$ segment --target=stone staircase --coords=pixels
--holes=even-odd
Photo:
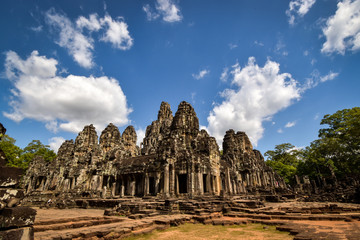
[[[36,222],[34,227],[35,237],[36,240],[57,240],[97,238],[108,239],[115,239],[123,237],[147,233],[157,230],[165,229],[171,226],[176,226],[191,220],[191,216],[182,214],[183,215],[167,215],[151,217],[147,217],[143,219],[134,219],[123,217],[88,217],[68,218]]]

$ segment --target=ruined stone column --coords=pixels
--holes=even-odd
[[[120,180],[121,178],[120,191],[120,197],[124,197],[125,188],[124,183],[124,179],[121,175]]]
[[[237,190],[237,185],[235,181],[236,180],[232,180],[233,189],[233,193],[236,195],[238,193]]]
[[[114,197],[115,196],[116,186],[116,181],[112,184],[111,189],[111,197]]]
[[[220,194],[221,186],[221,180],[220,176],[216,176],[216,184],[217,188],[216,195],[219,195]]]
[[[195,174],[192,170],[190,174],[190,180],[189,178],[190,182],[190,191],[189,191],[191,195],[194,195],[195,191],[195,187],[193,186],[195,186],[194,182],[195,178]]]
[[[170,178],[170,195],[173,196],[175,195],[175,169],[174,164],[171,165]]]
[[[130,190],[130,195],[133,196],[135,195],[136,187],[136,180],[134,176],[131,177]]]
[[[198,184],[199,188],[198,190],[198,194],[202,194],[204,193],[203,184],[202,174],[200,171],[197,173],[198,179]]]
[[[232,188],[230,178],[230,172],[229,174],[230,170],[228,168],[225,173],[225,185],[227,194],[230,194],[231,196],[232,192]]]
[[[148,173],[145,173],[145,180],[144,189],[144,193],[145,197],[147,195],[149,195],[149,178]]]
[[[175,179],[175,194],[178,195],[179,193],[179,181],[178,174],[176,174]]]
[[[156,173],[155,178],[155,194],[157,194],[161,192],[160,185],[159,187],[160,178],[161,174],[160,173]]]
[[[169,164],[166,164],[164,170],[164,191],[163,191],[165,195],[165,196],[169,196]]]

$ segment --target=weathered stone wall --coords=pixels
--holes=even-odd
[[[11,167],[6,166],[6,157],[1,148],[0,151],[0,239],[9,240],[34,239],[34,233],[33,228],[36,212],[33,208],[18,206],[24,197],[24,190],[20,188],[20,182],[23,170],[19,168]],[[6,130],[0,122],[0,141]]]
[[[199,130],[199,121],[193,108],[188,102],[180,102],[174,117],[168,103],[162,102],[158,114],[158,118],[147,127],[145,137],[141,146],[136,146],[137,136],[133,126],[127,127],[122,134],[116,126],[110,124],[101,132],[99,140],[94,125],[85,126],[74,141],[65,141],[59,149],[57,158],[52,163],[47,163],[40,159],[35,159],[26,174],[25,181],[27,192],[31,193],[40,191],[65,192],[78,196],[119,197],[128,195],[133,196],[155,195],[167,197],[172,196],[189,196],[230,194],[230,195],[261,192],[272,193],[285,187],[283,181],[266,165],[260,151],[253,150],[250,140],[244,132],[227,131],[224,140],[222,157],[215,139],[204,130]]]
[[[252,145],[247,135],[243,132],[239,132],[235,133],[235,131],[231,129],[226,132],[223,142],[223,159],[228,167],[228,171],[224,170],[226,183],[225,186],[225,191],[230,194],[236,194],[250,192],[255,193],[260,191],[262,192],[273,193],[278,189],[282,189],[286,188],[285,184],[281,177],[276,174],[272,169],[265,164],[264,159],[260,152],[257,150],[253,149]]]

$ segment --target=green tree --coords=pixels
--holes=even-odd
[[[18,167],[25,169],[27,169],[30,163],[35,156],[39,156],[43,157],[45,161],[51,161],[57,157],[54,151],[49,149],[49,146],[43,144],[38,140],[34,140],[31,142],[23,149],[15,145],[16,140],[12,138],[5,134],[2,138],[0,142],[0,148],[5,154],[7,161],[7,166]]]
[[[3,135],[1,140],[0,143],[0,148],[5,154],[7,161],[7,165],[12,166],[17,166],[21,165],[21,159],[20,159],[22,152],[23,152],[21,148],[15,145],[16,140],[5,134],[6,135]]]
[[[23,150],[23,152],[21,156],[22,163],[24,164],[24,168],[27,168],[29,164],[35,156],[39,156],[43,157],[45,161],[49,162],[55,159],[56,155],[54,151],[49,149],[49,145],[45,145],[41,143],[42,142],[38,140],[34,140],[28,144]]]
[[[300,162],[297,169],[297,175],[302,176],[306,175],[313,179],[319,179],[319,177],[323,177],[327,178],[334,177],[336,168],[332,159],[326,157],[327,153],[327,149],[329,149],[331,143],[324,141],[320,139],[314,141],[307,147],[302,152],[302,157],[303,161]]]
[[[295,149],[295,146],[289,143],[283,143],[275,146],[275,150],[269,150],[264,154],[267,159],[266,164],[275,170],[278,174],[284,178],[285,182],[289,184],[293,184],[294,180],[294,176],[295,176],[297,171],[297,167],[300,161],[299,158],[301,151]]]
[[[340,110],[331,115],[325,115],[320,124],[329,126],[319,130],[319,139],[312,142],[306,151],[306,159],[304,171],[311,169],[310,165],[317,166],[319,170],[318,170],[317,175],[321,175],[326,176],[335,174],[338,178],[351,177],[356,177],[360,176],[360,107],[355,107],[353,108]]]

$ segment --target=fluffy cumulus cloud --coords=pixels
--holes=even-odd
[[[310,9],[314,4],[317,1],[315,0],[294,0],[289,2],[289,8],[286,12],[286,14],[289,18],[289,20],[288,20],[290,25],[294,25],[295,23],[296,18],[301,17],[302,17],[306,14],[307,14]]]
[[[321,52],[328,54],[335,52],[344,55],[346,50],[356,51],[360,49],[360,0],[343,0],[337,4],[337,9],[336,13],[327,20],[326,26],[322,29],[323,33],[326,38],[326,42],[322,46]]]
[[[179,7],[171,0],[157,0],[157,1],[155,5],[155,9],[152,9],[149,4],[146,4],[143,8],[147,16],[147,19],[150,21],[154,20],[162,16],[162,19],[166,22],[178,22],[182,20],[182,15],[181,15]]]
[[[130,35],[128,29],[128,25],[120,18],[117,20],[113,20],[110,15],[106,15],[104,18],[100,19],[102,25],[106,25],[107,29],[104,35],[101,39],[101,41],[108,42],[110,42],[114,48],[117,48],[123,50],[127,50],[131,48],[133,44],[133,40]]]
[[[6,53],[5,69],[7,78],[14,83],[13,98],[9,103],[12,108],[12,112],[2,112],[5,116],[15,121],[19,122],[25,118],[34,119],[45,123],[47,128],[55,133],[59,129],[72,132],[78,132],[87,124],[93,123],[100,132],[107,124],[111,122],[118,125],[124,125],[128,123],[128,115],[132,111],[127,105],[126,97],[123,92],[117,80],[105,76],[101,77],[69,75],[65,77],[57,75],[57,60],[39,55],[38,51],[33,51],[29,57],[24,60],[19,57],[17,53],[10,51]]]
[[[101,28],[102,27],[97,14],[91,14],[90,13],[89,18],[83,17],[85,16],[80,16],[76,21],[76,26],[81,30],[85,28],[89,30],[90,31],[99,31]]]
[[[85,68],[90,68],[94,66],[93,56],[94,44],[94,38],[89,34],[92,32],[97,32],[103,29],[105,32],[100,39],[102,41],[111,43],[113,47],[123,50],[127,50],[131,48],[133,44],[133,41],[128,30],[128,26],[121,17],[115,20],[109,15],[105,15],[104,18],[99,18],[98,14],[90,14],[88,18],[81,16],[73,23],[71,20],[64,15],[57,13],[54,9],[50,9],[45,15],[47,24],[57,31],[59,31],[59,39],[55,42],[60,46],[66,48],[75,61],[81,66]],[[90,33],[83,33],[86,28]]]
[[[203,78],[210,73],[210,71],[206,69],[202,69],[204,70],[200,70],[199,73],[195,74],[192,74],[192,77],[197,80],[199,80]]]
[[[268,60],[263,67],[257,65],[254,57],[250,57],[246,66],[242,68],[237,64],[233,66],[229,77],[234,88],[224,90],[220,95],[225,99],[220,104],[215,106],[210,113],[207,119],[209,124],[207,128],[211,134],[216,138],[219,145],[221,144],[225,133],[228,129],[233,129],[236,131],[245,131],[255,145],[262,136],[264,129],[262,125],[263,121],[268,121],[276,113],[292,104],[294,100],[299,100],[301,91],[296,82],[289,73],[280,73],[280,65],[276,62]]]

